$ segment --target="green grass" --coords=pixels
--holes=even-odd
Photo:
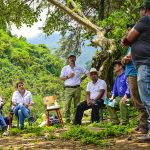
[[[111,123],[95,123],[91,124],[88,126],[70,126],[70,129],[68,131],[61,134],[61,138],[66,139],[80,140],[81,142],[86,143],[90,143],[102,146],[107,146],[111,144],[108,141],[109,138],[123,136],[121,135],[126,135],[132,132],[134,125],[135,127],[134,121],[132,121],[129,125],[125,126],[121,125],[111,125]],[[92,130],[90,129],[91,127],[92,129]],[[93,126],[94,128],[92,128]],[[94,130],[95,129],[95,132]]]
[[[57,128],[55,126],[45,127],[41,127],[43,128],[34,126],[32,127],[28,127],[23,130],[21,130],[17,128],[11,128],[9,132],[9,134],[13,136],[17,136],[21,135],[25,137],[34,137],[43,136],[45,132],[46,133],[53,133],[53,131]]]

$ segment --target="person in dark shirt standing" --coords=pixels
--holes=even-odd
[[[141,100],[142,100],[146,109],[148,113],[148,128],[149,130],[147,135],[140,138],[142,140],[150,140],[150,0],[145,0],[143,4],[141,5],[140,10],[140,14],[141,18],[139,20],[122,41],[122,45],[126,46],[131,45],[132,50],[131,53],[132,58],[134,61],[137,68],[138,73],[137,76],[138,87]]]
[[[119,124],[120,122],[117,115],[116,108],[117,107],[119,106],[120,111],[121,123],[123,125],[124,125],[128,124],[129,120],[128,115],[128,109],[126,104],[128,100],[129,96],[130,98],[130,93],[128,85],[125,74],[124,70],[124,66],[122,65],[121,61],[115,61],[114,64],[114,72],[117,73],[117,78],[116,76],[115,82],[113,87],[112,96],[110,99],[112,102],[113,100],[115,104],[114,106],[116,107],[107,106],[108,112],[110,116],[110,118],[113,124]]]
[[[140,98],[139,91],[138,92],[137,77],[137,70],[134,65],[134,62],[131,57],[131,47],[129,47],[127,52],[126,56],[123,57],[122,62],[124,65],[125,63],[125,74],[127,78],[130,89],[131,97],[133,101],[135,107],[138,111],[139,112],[138,119],[138,125],[135,129],[136,132],[139,133],[147,133],[147,121],[148,115],[146,110]],[[131,29],[132,29],[132,26],[133,28],[135,24],[127,24],[128,33]]]

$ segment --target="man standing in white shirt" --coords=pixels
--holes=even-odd
[[[27,118],[28,118],[28,122],[31,123],[35,121],[36,120],[32,117],[30,115],[29,107],[33,104],[32,97],[32,96],[31,92],[26,90],[24,87],[24,83],[22,82],[18,82],[16,85],[17,90],[13,93],[12,100],[12,104],[14,108],[13,110],[15,115],[18,116],[19,121],[20,129],[23,129],[24,127],[24,119]]]
[[[98,122],[100,121],[99,110],[100,108],[103,104],[107,94],[107,86],[104,80],[99,79],[98,77],[98,73],[96,69],[94,68],[93,67],[90,71],[90,77],[92,81],[87,84],[87,86],[86,93],[87,91],[87,96],[86,100],[80,103],[77,107],[76,114],[74,120],[74,125],[78,125],[77,124],[81,125],[81,123],[84,111],[90,109],[92,109],[91,116],[91,122]]]
[[[76,55],[74,53],[70,53],[68,57],[68,59],[69,65],[63,67],[61,72],[60,79],[64,81],[65,91],[65,97],[66,101],[65,110],[66,123],[70,123],[70,114],[71,102],[73,98],[74,104],[74,115],[75,113],[76,107],[77,105],[80,101],[81,90],[80,85],[81,81],[87,76],[85,76],[81,78],[81,75],[87,75],[88,73],[89,72],[85,69],[81,67],[76,65],[75,63],[76,59]]]

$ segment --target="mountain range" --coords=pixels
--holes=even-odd
[[[28,42],[36,45],[41,44],[45,44],[48,48],[52,49],[51,50],[53,54],[59,47],[60,46],[58,42],[59,42],[60,36],[61,35],[57,32],[56,32],[50,36],[46,36],[45,34],[40,34],[37,36],[31,38],[27,38],[27,40]],[[86,41],[85,43],[85,46],[83,46],[81,51],[81,55],[77,58],[77,64],[81,64],[79,65],[84,67],[86,66],[86,62],[88,62],[92,61],[92,57],[93,57],[96,51],[96,48],[90,46],[86,46],[87,45],[86,44],[90,43],[90,41]]]

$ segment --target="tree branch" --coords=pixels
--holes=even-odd
[[[71,17],[72,18],[80,24],[84,26],[83,27],[87,28],[88,30],[94,32],[96,35],[97,33],[98,32],[102,30],[102,29],[94,24],[90,21],[89,20],[84,18],[80,16],[76,13],[74,12],[69,8],[57,0],[48,0],[49,2],[56,6]]]

